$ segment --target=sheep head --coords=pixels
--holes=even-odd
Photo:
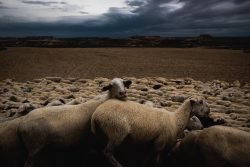
[[[195,116],[194,116],[190,118],[188,123],[187,128],[189,130],[199,130],[203,129],[203,126],[200,120],[198,120],[200,119]]]
[[[190,100],[191,108],[191,114],[194,115],[198,117],[208,117],[210,112],[210,109],[207,103],[208,102],[205,102],[204,98],[200,97],[196,96],[198,97],[192,97],[188,100]]]
[[[126,81],[120,78],[114,78],[108,86],[103,87],[102,91],[106,91],[109,90],[110,96],[112,98],[124,99],[127,97],[126,94],[126,88],[130,88],[129,87],[132,83],[132,81],[128,80],[126,80]]]

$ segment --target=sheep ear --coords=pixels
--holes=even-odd
[[[104,86],[102,89],[102,91],[106,91],[111,89],[112,87],[112,85],[110,83],[108,86]]]
[[[123,81],[123,82],[125,86],[125,87],[129,88],[132,83],[132,81],[128,80],[127,81]]]

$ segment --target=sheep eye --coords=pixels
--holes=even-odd
[[[199,103],[202,104],[203,104],[203,100],[200,100]]]

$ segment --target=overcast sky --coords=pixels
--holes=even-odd
[[[173,36],[195,36],[201,34],[210,34],[216,36],[250,36],[250,0],[0,0],[0,36],[20,36],[49,35],[61,37],[107,36],[116,37],[124,37],[134,35],[150,35]]]

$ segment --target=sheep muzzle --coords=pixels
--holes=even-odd
[[[122,91],[124,92],[119,92],[120,97],[124,97],[123,98],[127,97],[126,92],[127,91]]]

